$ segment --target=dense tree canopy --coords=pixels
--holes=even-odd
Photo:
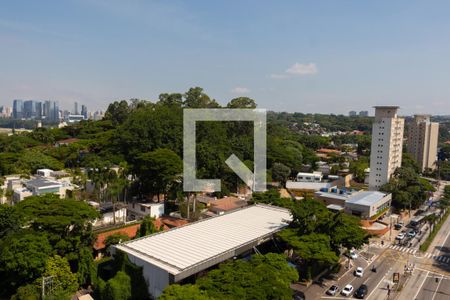
[[[221,264],[218,269],[211,270],[206,276],[198,279],[195,285],[178,286],[174,285],[167,288],[160,299],[198,299],[223,299],[292,299],[292,291],[289,286],[291,282],[298,280],[298,275],[296,270],[287,263],[285,256],[279,254],[269,253],[265,255],[255,255],[248,261],[238,260]]]

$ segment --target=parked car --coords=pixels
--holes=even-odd
[[[304,300],[306,299],[304,293],[300,291],[295,291],[292,298],[294,300]]]
[[[403,225],[399,223],[398,223],[394,225],[394,227],[397,231],[398,230],[402,229]]]
[[[339,289],[340,288],[336,285],[332,285],[327,291],[326,294],[331,295],[329,296],[334,296],[338,293]]]
[[[405,233],[401,232],[403,233],[400,233],[397,235],[395,239],[398,240],[403,240],[405,237]]]
[[[354,272],[354,275],[357,277],[363,277],[363,275],[364,271],[362,267],[357,267]]]
[[[341,294],[342,295],[348,297],[352,293],[354,288],[353,287],[352,285],[348,284],[342,289]]]
[[[364,298],[368,293],[368,289],[367,285],[363,284],[355,291],[355,292],[354,296],[359,299],[364,299]]]
[[[350,250],[348,253],[348,257],[350,257],[352,259],[357,259],[358,255],[355,250]]]
[[[416,236],[416,232],[414,230],[410,230],[407,234],[408,237],[413,238]]]

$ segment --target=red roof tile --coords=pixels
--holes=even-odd
[[[112,230],[100,233],[97,236],[97,238],[93,248],[96,250],[104,249],[106,247],[105,242],[106,238],[111,235],[119,233],[122,234],[127,235],[130,239],[135,237],[137,232],[140,228],[140,224],[136,224],[134,225],[122,228]]]

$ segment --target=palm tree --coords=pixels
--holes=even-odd
[[[435,214],[431,214],[427,216],[426,215],[425,220],[429,223],[430,229],[430,233],[432,230],[432,226],[433,228],[438,218]]]

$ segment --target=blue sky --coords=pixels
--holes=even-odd
[[[12,99],[58,99],[63,107],[71,108],[73,100],[86,105],[93,110],[103,108],[113,100],[135,98],[154,100],[161,92],[183,92],[193,86],[202,86],[211,97],[224,104],[236,96],[247,96],[256,100],[259,107],[279,111],[346,113],[350,110],[370,110],[373,105],[392,104],[399,105],[403,114],[421,113],[450,114],[450,20],[448,16],[450,5],[449,1],[346,1],[164,1],[110,0],[26,1],[17,0],[3,2],[0,11],[0,104],[11,105]]]

